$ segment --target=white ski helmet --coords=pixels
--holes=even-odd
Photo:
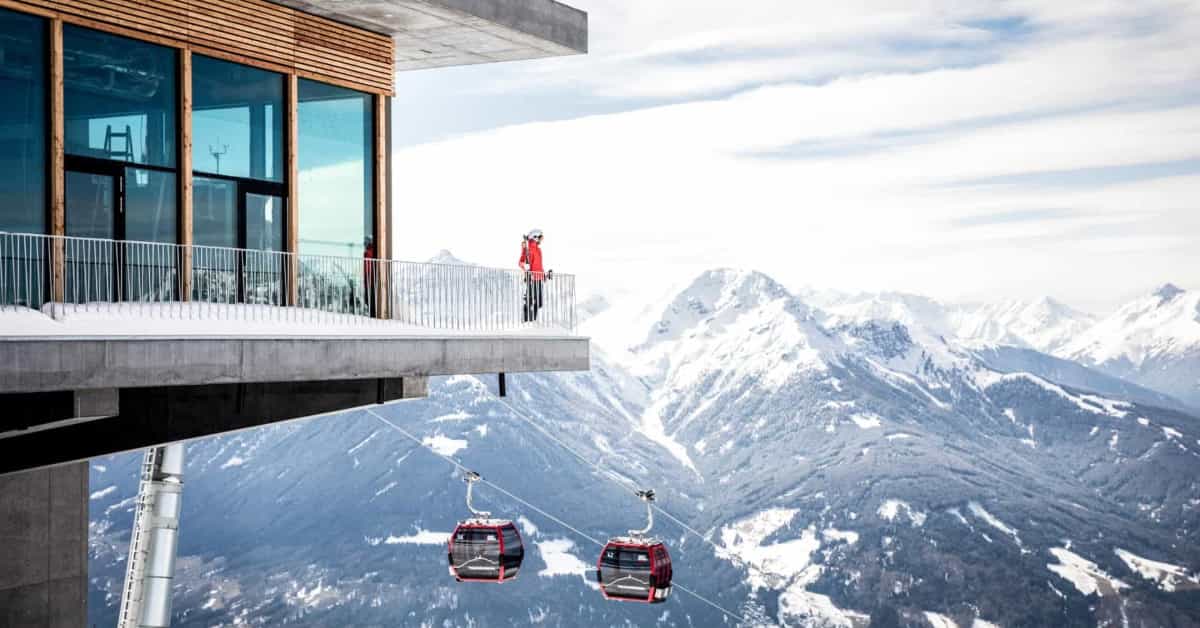
[[[530,239],[540,238],[543,237],[543,233],[541,229],[532,229],[526,236]]]

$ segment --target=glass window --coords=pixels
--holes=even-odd
[[[194,54],[193,61],[193,168],[198,172],[279,182],[283,180],[283,141],[282,118],[284,110],[284,77],[280,74]]]
[[[65,218],[65,235],[77,237],[111,239],[115,237],[116,198],[115,194],[118,187],[118,179],[110,175],[66,171],[65,176],[65,201],[68,208]]]
[[[0,231],[46,233],[46,147],[48,131],[46,122],[46,27],[42,19],[0,9]]]
[[[374,244],[373,97],[369,94],[302,79],[298,83],[298,155],[300,208],[299,225],[300,253],[354,257],[375,256],[376,248]]]
[[[501,529],[504,543],[504,555],[510,557],[523,557],[523,546],[520,538],[515,528],[509,527],[505,527]]]
[[[640,550],[624,548],[612,548],[604,551],[603,564],[625,570],[647,570],[649,567],[649,554],[644,550]]]
[[[65,25],[63,35],[64,106],[66,153],[164,167],[174,167],[176,160],[176,50],[70,25]]]
[[[201,177],[196,176],[193,183],[193,240],[196,245],[233,248],[238,246],[238,227],[237,188],[236,182],[227,180]]]
[[[246,241],[245,248],[259,250],[284,251],[283,214],[283,200],[279,197],[275,196],[246,193]]]
[[[135,168],[127,168],[125,178],[125,239],[130,240],[152,242],[176,242],[176,175],[172,173]]]

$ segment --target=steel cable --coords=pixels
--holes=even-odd
[[[587,464],[632,492],[637,493],[638,488],[629,488],[628,481],[612,472],[602,468],[598,462],[593,462],[565,443],[551,434],[530,417],[518,410],[503,399],[499,399],[500,403],[509,409],[512,413],[528,423],[543,434]],[[706,535],[702,534],[684,522],[656,504],[653,504],[654,510],[674,522],[686,531],[691,533],[709,545],[717,552],[725,551],[714,543]]]
[[[603,542],[514,494],[495,483],[483,478],[481,482],[557,523],[567,529],[601,547],[606,546]],[[408,431],[369,408],[363,408],[363,410],[394,430],[411,440],[416,444],[453,465],[460,471],[465,473],[471,470],[451,456],[441,453]],[[740,615],[728,610],[704,596],[673,580],[671,585],[705,603],[729,617],[744,624],[748,621]],[[553,439],[562,446],[570,450],[578,456],[580,455],[560,441]]]

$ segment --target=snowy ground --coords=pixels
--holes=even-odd
[[[301,308],[288,308],[268,305],[188,303],[99,303],[67,306],[48,304],[42,311],[25,308],[0,307],[0,337],[172,337],[186,336],[291,337],[330,336],[410,337],[507,336],[561,337],[573,335],[569,330],[558,327],[517,326],[487,330],[447,329],[412,325],[401,322]]]
[[[1098,595],[1105,597],[1115,595],[1122,589],[1129,588],[1128,585],[1105,572],[1095,563],[1086,559],[1064,547],[1050,549],[1050,553],[1057,559],[1057,563],[1046,564],[1048,569],[1072,583],[1077,590],[1085,596]]]
[[[1200,589],[1200,574],[1189,574],[1185,568],[1177,565],[1148,559],[1134,554],[1126,550],[1118,548],[1114,551],[1120,559],[1133,571],[1139,573],[1143,578],[1156,582],[1164,592],[1173,592],[1184,589]]]

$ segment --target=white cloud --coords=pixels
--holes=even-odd
[[[1200,158],[1200,8],[1185,3],[931,3],[912,10],[909,3],[836,3],[835,8],[766,1],[731,12],[726,3],[706,0],[689,4],[578,2],[592,13],[593,55],[501,68],[491,88],[519,92],[546,83],[602,98],[668,97],[672,104],[549,122],[521,124],[402,149],[396,153],[396,243],[400,256],[419,259],[447,247],[463,258],[490,265],[515,266],[518,234],[534,226],[547,230],[546,255],[551,268],[580,272],[582,287],[636,287],[645,291],[713,266],[755,267],[790,283],[849,289],[903,289],[948,298],[1023,297],[1051,293],[1083,307],[1097,307],[1164,279],[1200,285],[1197,206],[1200,174],[1117,176],[1126,169]],[[1030,31],[1019,37],[971,25],[979,20],[1000,18]],[[732,88],[744,91],[708,100],[685,99]],[[788,82],[825,73],[833,80],[806,84]],[[1082,173],[1071,183],[1062,173]]]

